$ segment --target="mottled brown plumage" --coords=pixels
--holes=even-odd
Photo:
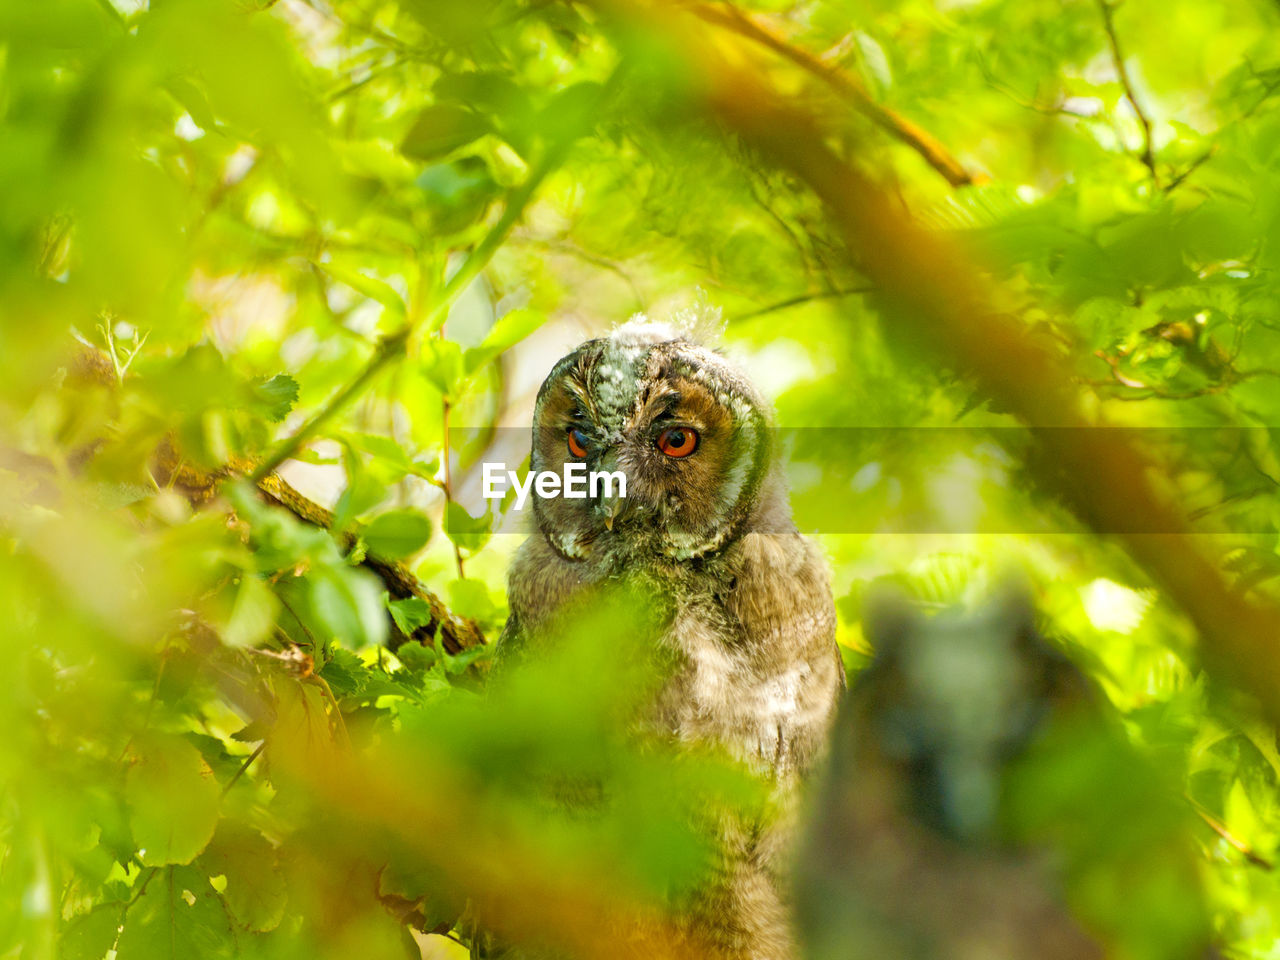
[[[584,458],[591,470],[622,470],[627,476],[627,497],[534,500],[537,531],[521,546],[509,573],[510,616],[499,651],[507,663],[556,641],[558,617],[595,588],[621,580],[637,583],[657,599],[659,653],[671,666],[646,718],[650,729],[677,742],[717,745],[772,782],[782,813],[765,826],[723,819],[718,828],[721,857],[716,875],[680,913],[690,941],[710,947],[709,956],[737,960],[791,960],[794,952],[785,892],[794,792],[821,754],[844,680],[834,639],[835,617],[825,561],[815,545],[795,531],[776,461],[771,412],[747,377],[723,356],[660,325],[632,321],[607,338],[587,342],[557,363],[539,393],[534,419],[532,469],[560,472],[564,462]],[[696,451],[675,458],[660,450],[663,431],[697,431]],[[587,457],[575,457],[567,440],[570,430],[585,446]]]

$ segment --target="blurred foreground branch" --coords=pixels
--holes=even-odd
[[[470,777],[441,755],[431,758],[390,753],[372,757],[341,751],[289,753],[277,753],[277,769],[329,811],[340,812],[348,822],[361,823],[386,832],[416,857],[440,870],[458,890],[466,890],[489,927],[513,941],[555,945],[579,960],[699,960],[709,954],[692,936],[676,926],[656,907],[640,905],[653,899],[620,889],[620,879],[603,864],[560,864],[547,870],[547,851],[531,843],[519,825],[495,813],[487,817],[484,830],[459,829],[458,811],[493,811],[486,795]],[[335,836],[337,844],[348,840],[345,836]]]
[[[881,309],[904,335],[945,356],[949,363],[977,380],[983,393],[1032,428],[1033,448],[1027,465],[1039,487],[1061,499],[1085,525],[1098,533],[1117,536],[1131,556],[1189,617],[1198,631],[1205,665],[1211,673],[1256,696],[1272,722],[1280,722],[1280,655],[1274,641],[1280,634],[1280,611],[1273,602],[1250,602],[1229,587],[1216,560],[1159,479],[1161,470],[1122,431],[1110,430],[1105,419],[1085,414],[1070,362],[1003,311],[1001,291],[984,277],[979,267],[945,240],[914,225],[858,170],[841,160],[827,145],[820,122],[802,106],[762,84],[761,79],[715,52],[721,48],[691,19],[664,6],[630,0],[601,0],[600,5],[659,35],[685,60],[691,73],[700,77],[706,110],[771,161],[806,182],[821,201],[862,273],[877,285]]]

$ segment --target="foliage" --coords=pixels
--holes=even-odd
[[[1167,916],[1199,916],[1201,886],[1220,946],[1231,956],[1272,956],[1280,936],[1277,738],[1251,700],[1206,676],[1192,623],[1136,559],[1045,493],[1027,459],[1027,433],[964,369],[905,331],[846,255],[818,200],[702,112],[703,80],[670,37],[627,18],[628,4],[485,0],[0,0],[0,601],[8,692],[0,703],[0,955],[29,957],[405,956],[431,931],[471,944],[485,927],[590,947],[582,926],[617,899],[652,905],[697,878],[706,856],[688,815],[697,798],[755,810],[760,785],[715,757],[638,748],[619,731],[645,677],[627,659],[634,617],[622,597],[540,670],[480,699],[491,646],[453,647],[428,597],[394,592],[382,575],[394,560],[493,641],[505,617],[502,572],[517,540],[463,508],[463,486],[501,427],[527,424],[532,390],[565,347],[642,309],[659,316],[720,309],[728,343],[778,403],[797,517],[831,555],[845,662],[854,674],[871,655],[860,621],[869,584],[892,578],[929,611],[975,607],[1014,570],[1033,594],[1041,628],[1101,689],[1120,719],[1124,748],[1073,746],[1084,774],[1047,765],[1019,782],[1029,822],[1093,807],[1099,820],[1060,840],[1068,898],[1118,956],[1173,956],[1143,932]],[[998,309],[1075,366],[1085,407],[1127,428],[1158,465],[1160,488],[1195,520],[1241,598],[1271,598],[1279,563],[1280,290],[1274,239],[1280,214],[1280,7],[1263,1],[1129,0],[1112,10],[1092,0],[823,0],[749,3],[753,17],[703,23],[774,88],[823,117],[825,141],[866,171],[912,220],[954,241],[1002,293]],[[1122,829],[1155,806],[1160,827],[1195,838],[1198,885],[1166,879],[1158,857],[1138,884]],[[333,512],[328,531],[263,498],[253,482],[283,463],[281,474]],[[557,777],[608,784],[607,812],[576,819],[542,801]],[[1110,790],[1132,750],[1157,773],[1131,792]],[[1108,893],[1137,889],[1132,919],[1115,917]],[[762,24],[805,60],[771,48],[742,23]],[[953,186],[936,151],[973,182]]]

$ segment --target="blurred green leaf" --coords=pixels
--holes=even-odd
[[[125,787],[125,798],[130,810],[130,824],[138,854],[143,863],[153,866],[190,863],[205,847],[213,835],[218,819],[220,789],[211,769],[197,750],[178,737],[154,736],[140,742],[133,756]]]
[[[446,396],[455,396],[465,369],[462,351],[458,344],[450,340],[432,339],[423,344],[420,366],[421,372],[434,387]]]
[[[282,421],[288,414],[297,400],[299,391],[298,383],[293,378],[286,375],[278,374],[263,382],[253,386],[254,394],[266,407],[265,414],[270,421]]]
[[[468,376],[472,375],[481,367],[526,338],[546,322],[546,316],[538,311],[526,309],[518,309],[509,312],[499,319],[486,335],[481,344],[464,352],[462,362],[463,372]]]
[[[427,542],[431,534],[431,523],[427,517],[415,510],[404,509],[391,511],[379,515],[361,530],[360,536],[375,555],[389,559],[403,559],[419,551]]]
[[[226,881],[221,894],[231,915],[241,927],[254,932],[268,932],[278,927],[283,918],[288,897],[284,878],[278,865],[275,850],[267,840],[254,830],[225,821],[219,827],[214,839],[201,856],[199,864],[210,878],[222,877]]]
[[[420,112],[401,144],[401,149],[405,155],[421,160],[436,160],[472,142],[489,131],[490,127],[485,118],[469,109],[449,104],[438,104],[425,108]]]
[[[225,643],[231,646],[253,646],[270,634],[280,610],[280,605],[274,593],[266,583],[252,574],[245,574],[240,579],[229,618],[220,630],[220,635]]]
[[[479,550],[489,541],[492,531],[492,515],[487,511],[477,517],[470,515],[464,507],[456,502],[451,501],[447,506],[445,532],[451,541],[458,546],[471,551]]]
[[[334,262],[317,263],[320,270],[368,298],[386,307],[393,317],[403,320],[407,314],[407,309],[401,296],[391,285],[382,280],[370,276],[356,269]]]

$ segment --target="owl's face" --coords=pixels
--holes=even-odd
[[[626,498],[601,490],[594,499],[534,498],[538,527],[558,553],[573,560],[617,561],[645,554],[685,561],[717,551],[736,538],[755,509],[771,464],[772,444],[769,410],[745,376],[719,354],[683,338],[665,326],[631,322],[607,338],[588,341],[557,363],[539,393],[534,415],[532,469],[562,473],[565,463],[584,462],[588,471],[622,471],[626,477]]]

